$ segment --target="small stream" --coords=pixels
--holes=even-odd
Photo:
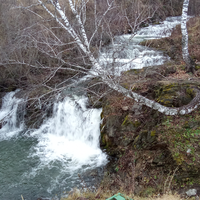
[[[111,74],[118,76],[124,71],[127,71],[131,69],[139,69],[143,68],[157,65],[161,65],[165,62],[169,60],[168,56],[163,55],[163,52],[157,51],[151,48],[144,46],[139,45],[139,43],[146,40],[163,38],[170,36],[173,29],[176,25],[180,24],[181,20],[181,17],[168,17],[165,21],[159,24],[155,25],[151,25],[147,27],[140,29],[134,36],[129,34],[118,36],[115,37],[113,43],[103,49],[99,58],[101,65]]]
[[[95,169],[101,174],[103,173],[103,167],[108,162],[106,154],[99,148],[100,126],[100,120],[101,109],[87,108],[88,100],[85,96],[68,96],[61,102],[54,102],[53,117],[45,120],[39,129],[33,130],[27,130],[23,121],[25,101],[21,99],[18,99],[14,96],[17,91],[6,94],[3,100],[0,112],[0,121],[1,125],[0,134],[0,200],[21,200],[21,194],[25,200],[35,200],[38,198],[53,199],[58,199],[68,191],[75,187],[81,187],[82,183],[77,174],[83,175],[89,173]],[[165,37],[169,36],[173,27],[180,23],[180,17],[172,17],[158,25],[150,26],[139,30],[135,36],[125,35],[115,37],[114,43],[104,48],[101,53],[99,60],[102,66],[115,75],[119,75],[124,71],[146,67],[153,65],[159,65],[170,59],[159,52],[147,47],[140,46],[138,43],[144,40]],[[95,185],[95,178],[84,179],[90,185]]]

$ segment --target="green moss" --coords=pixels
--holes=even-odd
[[[101,139],[103,145],[106,145],[105,134],[102,134]]]
[[[197,70],[199,70],[200,69],[200,65],[196,65],[195,68]]]
[[[101,142],[105,149],[109,149],[107,148],[111,147],[111,140],[110,142],[109,137],[105,134],[101,134]]]
[[[157,101],[162,104],[166,106],[171,106],[173,105],[173,101],[174,97],[175,96],[178,89],[178,88],[177,84],[166,84],[168,85],[164,85],[158,86],[158,87],[156,91]]]
[[[140,135],[139,135],[135,138],[134,143],[135,144],[139,141],[140,137]],[[133,146],[136,148],[136,145]]]
[[[129,118],[128,120],[128,115],[127,115],[124,120],[122,124],[122,126],[125,126],[130,123]]]
[[[168,94],[164,95],[158,98],[157,101],[162,104],[166,106],[171,107],[172,106],[174,97]]]
[[[127,89],[129,89],[129,87],[130,87],[128,83],[122,83],[122,86]]]
[[[195,92],[193,88],[187,88],[186,90],[186,94],[187,94],[193,98],[195,96]]]
[[[133,121],[132,120],[128,114],[124,119],[123,123],[122,121],[122,126],[127,126],[131,125],[135,128],[139,127],[141,124],[141,122],[140,121],[136,119]]]
[[[104,118],[104,114],[103,109],[100,116],[102,120]]]
[[[156,131],[154,130],[152,131],[151,132],[151,137],[154,137],[156,135]]]
[[[152,196],[154,193],[155,195],[156,189],[152,187],[148,187],[146,188],[141,192],[141,196],[146,197]]]
[[[183,128],[190,128],[189,123],[188,121],[185,121],[183,125]]]
[[[140,126],[141,124],[142,123],[138,120],[136,120],[133,122],[133,126],[136,128]]]
[[[122,126],[127,126],[131,124],[133,125],[133,123],[129,115],[127,115],[124,119],[123,124],[122,122]]]
[[[171,120],[167,119],[163,124],[164,125],[162,128],[161,134],[159,134],[160,140],[162,137],[162,140],[167,142],[168,144],[168,148],[170,151],[173,158],[177,165],[196,166],[196,165],[200,166],[200,159],[198,156],[198,149],[199,147],[195,144],[199,141],[200,137],[200,132],[198,124],[199,123],[198,118],[199,116],[196,111],[196,115],[191,116],[179,116],[177,121],[176,119]],[[187,153],[188,149],[190,149],[190,153]]]
[[[179,154],[175,156],[174,155],[174,160],[175,160],[177,165],[181,165],[183,163],[184,159],[183,155]]]
[[[162,81],[164,82],[159,82],[159,86],[158,84],[155,90],[155,95],[158,102],[165,106],[170,107],[179,107],[185,105],[186,105],[193,99],[195,95],[195,91],[188,82],[181,84],[173,83],[171,84],[167,81]],[[180,92],[182,93],[180,96]]]

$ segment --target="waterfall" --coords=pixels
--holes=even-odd
[[[174,27],[179,24],[181,23],[181,16],[176,16],[178,17],[167,17],[166,20],[156,25],[150,25],[147,27],[141,29],[137,32],[136,37],[136,38],[145,37],[145,39],[154,39],[167,37],[171,36],[171,33]]]
[[[81,187],[81,181],[78,175],[83,175],[93,170],[97,170],[102,174],[103,172],[101,167],[107,163],[107,158],[106,154],[102,152],[99,145],[100,129],[100,117],[101,109],[88,108],[88,99],[83,96],[66,97],[62,102],[55,102],[52,116],[44,121],[40,128],[33,130],[27,130],[23,124],[23,118],[19,124],[19,111],[20,105],[26,103],[22,100],[15,97],[17,91],[6,94],[2,102],[2,107],[0,111],[0,118],[2,126],[0,130],[0,180],[2,180],[0,186],[0,199],[8,200],[11,199],[20,199],[21,195],[28,199],[36,199],[40,197],[51,198],[57,194],[62,197],[63,192],[68,191],[75,187]],[[93,185],[97,181],[87,175],[87,180],[85,180],[88,185]]]
[[[170,59],[168,56],[163,55],[163,52],[155,50],[154,49],[139,45],[140,42],[151,39],[157,39],[166,37],[170,36],[173,29],[176,25],[180,24],[181,20],[181,17],[169,17],[164,21],[159,24],[155,25],[149,25],[148,27],[142,28],[134,35],[128,34],[114,37],[114,43],[104,48],[103,49],[99,57],[99,61],[104,68],[111,74],[118,76],[123,72],[132,69],[139,69],[152,66],[161,65]]]
[[[39,143],[34,147],[35,151],[34,156],[39,156],[42,162],[49,163],[55,160],[59,160],[68,165],[69,170],[71,173],[82,167],[83,165],[91,168],[100,166],[106,163],[106,156],[101,150],[99,146],[100,128],[100,117],[101,109],[88,109],[86,106],[88,101],[86,97],[76,97],[73,99],[66,97],[64,101],[62,102],[55,103],[54,108],[53,116],[44,123],[38,130],[34,131],[31,135],[32,136],[38,137]]]
[[[24,126],[23,121],[19,121],[18,118],[19,117],[17,112],[19,107],[19,105],[23,103],[23,99],[19,99],[14,96],[18,90],[14,92],[11,92],[5,95],[2,100],[2,107],[0,111],[0,122],[1,126],[0,133],[0,138],[1,140],[12,137],[21,131],[22,131]]]

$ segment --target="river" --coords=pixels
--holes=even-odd
[[[0,130],[0,200],[21,200],[21,194],[25,200],[36,200],[37,198],[54,199],[58,199],[68,191],[75,187],[79,187],[83,184],[78,175],[82,176],[96,169],[100,174],[104,172],[102,167],[108,162],[106,154],[101,150],[99,145],[100,129],[100,117],[101,109],[87,108],[88,100],[85,96],[79,96],[67,97],[61,102],[55,102],[52,117],[45,119],[41,127],[35,130],[28,129],[25,125],[23,121],[25,100],[16,98],[15,92],[11,92],[5,95],[2,101],[2,107],[0,111],[0,121],[2,126]],[[118,76],[124,71],[162,64],[170,59],[162,53],[146,47],[140,46],[138,43],[144,40],[165,37],[169,36],[173,28],[180,23],[180,17],[169,18],[165,21],[158,25],[151,25],[148,27],[140,29],[134,37],[130,35],[124,35],[115,37],[114,42],[102,50],[99,60],[102,66],[112,73]],[[95,179],[91,177],[84,181],[94,186]]]

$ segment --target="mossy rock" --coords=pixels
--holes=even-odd
[[[128,127],[128,125],[131,129],[131,126],[134,130],[134,128],[138,128],[141,124],[141,122],[137,119],[132,119],[130,115],[127,115],[124,120],[122,124],[122,127]]]
[[[107,135],[103,133],[102,132],[101,137],[100,145],[107,149],[108,148],[111,146],[111,141]]]
[[[156,131],[154,131],[142,130],[139,134],[135,139],[133,143],[133,148],[136,149],[144,149],[148,147],[152,146],[152,145],[156,140],[156,135],[157,137]]]
[[[194,98],[195,94],[195,92],[193,88],[188,84],[169,83],[167,81],[167,84],[163,83],[159,84],[161,85],[156,86],[155,93],[156,98],[158,102],[165,106],[170,107],[179,107],[185,105],[186,105]]]
[[[121,122],[123,118],[122,116],[118,115],[111,115],[107,117],[104,123],[105,123],[105,132],[107,133],[108,137],[116,137],[119,132],[119,131],[121,128]]]

